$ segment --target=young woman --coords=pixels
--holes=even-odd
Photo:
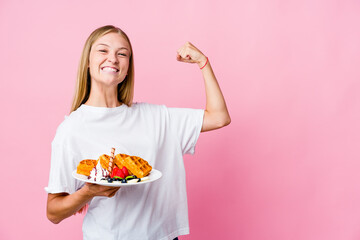
[[[48,187],[45,188],[48,194],[47,209],[47,218],[54,223],[59,223],[90,204],[83,222],[83,239],[173,239],[189,232],[187,201],[183,155],[187,153],[193,154],[199,133],[220,128],[230,123],[230,117],[222,94],[208,59],[203,53],[190,43],[187,43],[177,51],[177,60],[198,65],[202,72],[205,83],[206,97],[206,110],[197,109],[169,108],[164,106],[142,103],[133,103],[134,79],[134,67],[132,46],[126,34],[118,28],[110,25],[96,29],[87,39],[82,54],[78,74],[76,90],[71,113],[59,126],[52,144],[51,167]],[[117,187],[110,187],[78,181],[72,177],[72,173],[82,159],[97,159],[100,155],[109,153],[113,146],[117,152],[137,156],[146,160],[154,168],[162,172],[162,178],[154,182],[137,186]]]

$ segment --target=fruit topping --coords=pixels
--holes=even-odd
[[[101,180],[110,183],[116,182],[127,183],[134,183],[141,182],[145,181],[150,180],[148,176],[147,177],[139,178],[138,179],[136,175],[129,175],[126,167],[124,167],[121,169],[120,169],[115,165],[112,172],[111,176],[106,178],[101,178]]]
[[[142,180],[138,178],[133,178],[135,179],[128,180],[128,183],[134,183],[139,182]]]
[[[127,176],[126,179],[127,180],[133,179],[137,177],[132,175],[131,176]]]
[[[112,172],[112,176],[111,176],[112,178],[116,177],[120,177],[121,179],[125,178],[124,172],[116,166],[115,166]]]
[[[129,176],[129,174],[128,169],[124,166],[122,169],[123,174],[124,172],[125,177]]]
[[[117,176],[118,176],[124,179],[125,177],[124,173],[119,169],[118,173],[117,171]]]
[[[116,174],[119,169],[116,165],[115,165],[110,176],[112,179],[115,175],[116,177]]]

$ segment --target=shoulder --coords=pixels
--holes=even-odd
[[[204,111],[204,109],[187,108],[171,107],[165,106],[167,105],[151,104],[143,102],[138,102],[133,104],[130,108],[134,111],[138,111],[151,113],[156,114],[162,113],[170,116],[172,115],[176,116],[177,115],[183,116],[192,115],[203,115]]]
[[[151,112],[162,111],[167,111],[167,107],[164,105],[152,104],[144,102],[137,102],[132,104],[131,109],[135,111]]]
[[[63,122],[61,122],[56,131],[56,134],[52,143],[53,144],[61,144],[65,142],[75,134],[80,127],[81,129],[83,117],[81,111],[76,110],[68,115],[65,116]]]
[[[134,103],[130,109],[132,111],[130,115],[134,118],[139,120],[141,119],[145,121],[149,124],[151,123],[156,124],[165,124],[169,119],[169,113],[168,108],[164,105],[153,104],[141,102],[142,103]]]

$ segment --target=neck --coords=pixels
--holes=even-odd
[[[98,107],[104,107],[111,108],[120,106],[122,104],[118,101],[117,94],[117,86],[105,86],[98,84],[94,81],[92,81],[92,83],[89,98],[86,102],[85,105],[93,106]]]

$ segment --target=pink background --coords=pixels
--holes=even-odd
[[[360,1],[310,0],[301,1],[263,0],[231,1],[92,1],[0,1],[0,7],[0,107],[2,113],[0,129],[1,172],[0,239],[81,239],[82,216],[72,217],[55,226],[46,219],[46,194],[43,188],[47,185],[50,163],[50,145],[57,127],[69,111],[73,93],[77,68],[83,44],[91,31],[102,25],[113,24],[122,28],[130,36],[134,49],[136,76],[135,100],[181,107],[203,108],[205,104],[203,80],[197,66],[175,61],[176,51],[185,41],[190,41],[209,57],[225,96],[233,123],[224,129],[202,134],[198,142],[196,155],[185,157],[187,177],[191,234],[180,239],[244,239],[341,240],[360,239],[360,26]]]

